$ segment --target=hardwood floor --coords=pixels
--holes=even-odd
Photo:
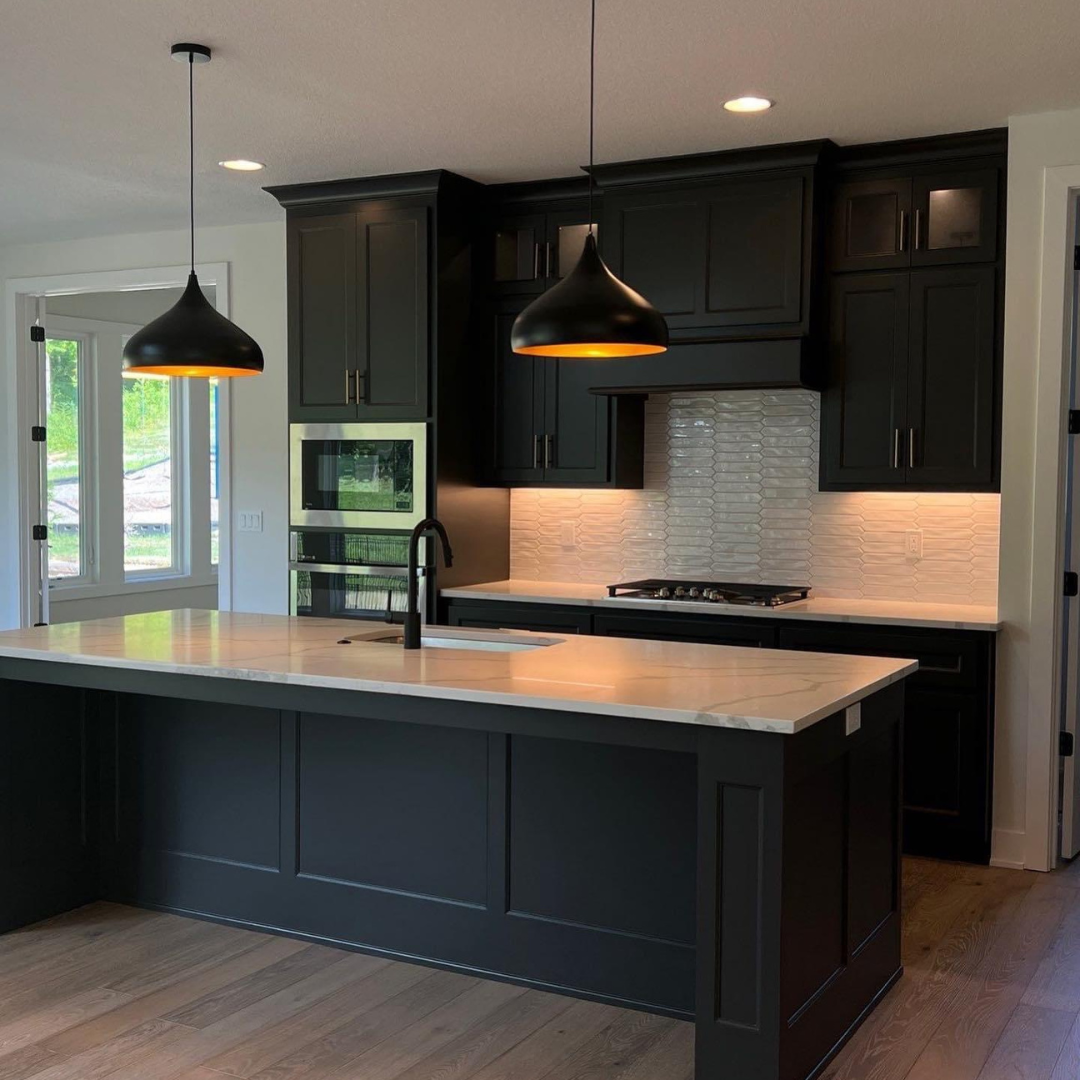
[[[0,1080],[433,1080],[690,1080],[693,1072],[692,1026],[669,1019],[268,935],[109,904],[97,904],[0,938]],[[1051,876],[911,859],[905,862],[904,976],[823,1075],[823,1080],[1074,1080],[1080,1075],[1080,862]]]

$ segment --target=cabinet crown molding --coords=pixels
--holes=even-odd
[[[480,188],[475,182],[448,170],[437,169],[417,172],[271,186],[263,188],[287,209],[303,206],[315,206],[359,199],[394,198],[413,196],[433,196],[450,189]]]

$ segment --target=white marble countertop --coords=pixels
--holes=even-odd
[[[359,640],[344,646],[338,639],[383,637],[397,628],[339,620],[216,612],[189,609],[78,622],[0,633],[0,657],[170,673],[489,703],[793,734],[917,670],[917,662],[909,660],[567,635],[548,646],[513,653],[430,647],[408,652],[396,645]],[[431,627],[430,632],[472,640],[492,637],[491,633]],[[521,633],[514,636],[523,643],[551,641],[553,636]]]
[[[643,611],[676,611],[682,614],[713,614],[733,616],[951,629],[997,631],[1002,625],[996,608],[987,606],[882,600],[813,598],[775,608],[714,604],[610,598],[604,585],[517,580],[507,580],[440,590],[440,595],[449,598],[580,605]]]

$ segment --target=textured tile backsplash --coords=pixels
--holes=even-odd
[[[646,406],[646,474],[644,491],[612,491],[516,489],[512,494],[511,573],[514,578],[607,584],[647,576],[700,577],[716,580],[811,585],[819,596],[994,604],[997,597],[999,499],[997,495],[817,492],[819,396],[806,390],[653,395]],[[922,559],[907,557],[904,536],[910,530],[922,531]]]

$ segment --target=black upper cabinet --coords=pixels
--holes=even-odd
[[[342,421],[354,418],[357,412],[351,386],[356,366],[356,215],[352,213],[289,219],[287,229],[289,412],[291,421]]]
[[[904,273],[836,276],[832,285],[830,332],[831,369],[828,388],[822,398],[822,446],[821,487],[854,488],[902,483],[904,479],[903,441],[907,415],[907,388],[910,274]]]
[[[835,271],[858,271],[994,261],[997,255],[999,169],[992,168],[927,173],[897,178],[856,180],[838,184],[834,192],[830,267]]]
[[[357,291],[357,373],[353,384],[359,419],[420,419],[428,416],[428,236],[426,207],[388,208],[382,206],[362,209],[358,214]]]
[[[663,190],[616,189],[605,193],[605,256],[614,273],[644,296],[666,317],[673,340],[720,340],[737,338],[799,336],[808,332],[811,249],[811,179],[809,169],[789,175],[727,178],[699,186],[671,185]]]
[[[520,486],[534,485],[640,487],[643,481],[643,398],[633,396],[615,398],[589,393],[592,361],[533,357],[514,354],[510,347],[511,327],[522,303],[501,304],[493,317],[495,367],[490,478],[493,483]]]
[[[911,274],[907,387],[907,414],[906,481],[914,488],[958,487],[966,490],[989,489],[994,481],[995,273],[993,266],[917,271]]]
[[[380,203],[344,213],[292,213],[287,224],[289,359],[289,412],[291,421],[345,421],[353,419],[419,419],[428,416],[428,335],[428,207],[420,206],[395,207]]]
[[[821,486],[824,491],[903,487],[915,490],[992,490],[995,482],[995,268],[991,266],[838,276],[833,280],[830,343],[831,368],[829,386],[823,396]]]

